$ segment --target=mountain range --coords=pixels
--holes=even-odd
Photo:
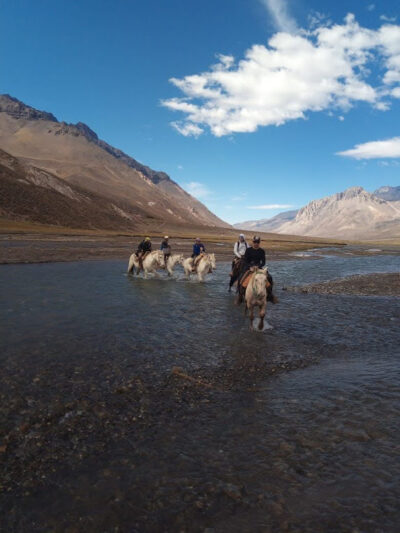
[[[105,229],[129,229],[194,226],[231,227],[210,211],[200,202],[185,191],[164,172],[156,171],[140,163],[120,150],[99,139],[95,132],[81,122],[74,124],[61,123],[51,113],[35,109],[8,95],[0,95],[0,217],[73,227]]]
[[[84,229],[97,229],[137,231],[195,227],[228,228],[232,227],[211,212],[200,202],[185,191],[164,172],[154,170],[100,139],[95,132],[82,122],[76,124],[60,123],[52,113],[38,110],[8,95],[0,95],[0,218]],[[238,223],[233,227],[259,232],[271,232],[283,234],[350,239],[382,239],[400,237],[400,187],[383,186],[371,194],[360,187],[352,187],[343,192],[311,202],[301,209],[284,212],[272,218]]]
[[[313,201],[297,211],[287,211],[269,219],[242,222],[234,225],[237,229],[250,230],[254,232],[271,231],[282,234],[367,240],[379,239],[400,238],[400,187],[384,186],[371,194],[361,187],[353,187],[334,195]]]

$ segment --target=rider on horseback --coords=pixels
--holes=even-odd
[[[264,249],[260,247],[260,237],[254,236],[252,242],[252,246],[247,248],[244,255],[244,263],[243,272],[238,282],[238,292],[243,294],[243,285],[246,280],[255,269],[262,268],[265,266],[266,259]],[[269,272],[267,272],[267,278],[268,282],[267,289],[267,300],[273,303],[277,303],[277,298],[272,294],[273,280]]]
[[[239,274],[242,270],[241,266],[244,260],[244,256],[246,251],[248,247],[244,234],[240,234],[238,240],[234,246],[234,258],[232,262],[232,269],[230,274],[231,279],[229,285],[229,292],[234,283],[237,279]]]
[[[239,236],[239,240],[235,243],[234,248],[234,253],[235,257],[234,261],[238,259],[240,259],[239,260],[243,258],[248,247],[244,234],[240,234]]]
[[[171,255],[171,246],[169,242],[169,236],[165,236],[162,242],[161,243],[160,249],[163,253],[164,263],[164,268],[167,268],[167,264],[168,260]]]
[[[198,264],[202,257],[205,252],[205,247],[201,242],[200,238],[196,238],[195,243],[194,245],[193,243],[193,251],[192,256],[193,260],[192,271],[195,272]]]
[[[139,262],[139,271],[144,269],[143,268],[143,261],[147,254],[151,252],[152,248],[152,246],[151,241],[149,237],[146,237],[139,245],[136,254],[138,258]]]

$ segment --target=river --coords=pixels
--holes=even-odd
[[[353,274],[400,271],[400,255],[328,255],[317,258],[270,262],[280,304],[267,306],[267,319],[271,329],[254,333],[227,289],[228,263],[218,263],[216,272],[203,284],[184,280],[180,271],[176,280],[135,278],[125,275],[126,263],[113,261],[1,266],[0,333],[1,378],[0,383],[3,477],[2,520],[6,531],[252,531],[322,531],[397,532],[400,521],[400,417],[400,299],[392,297],[333,296],[282,292],[284,286],[327,280]]]

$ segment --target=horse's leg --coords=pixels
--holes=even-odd
[[[258,328],[259,330],[263,330],[264,326],[264,319],[266,310],[266,306],[267,305],[263,304],[259,306],[259,323]]]
[[[168,260],[166,266],[167,272],[169,277],[173,276],[173,267],[172,267],[168,265]]]
[[[252,304],[250,307],[250,316],[249,314],[250,322],[250,329],[254,329],[253,325],[254,317],[254,307]]]

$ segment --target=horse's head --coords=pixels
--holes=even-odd
[[[215,254],[213,253],[209,253],[211,254],[208,254],[212,269],[215,270],[216,268],[216,261]]]
[[[182,265],[184,260],[184,258],[183,254],[174,254],[170,256],[170,260],[173,265],[180,264]]]
[[[253,294],[259,296],[266,294],[267,269],[257,269],[254,273],[252,281]]]

